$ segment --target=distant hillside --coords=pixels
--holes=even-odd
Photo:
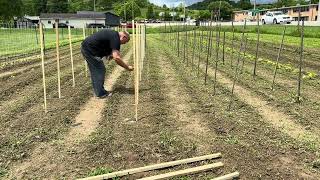
[[[199,10],[203,10],[207,9],[210,3],[214,1],[215,0],[204,0],[204,1],[193,4],[189,6],[188,5],[188,9]],[[235,1],[225,0],[228,2],[233,6],[235,5]]]

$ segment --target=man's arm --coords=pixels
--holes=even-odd
[[[129,71],[132,71],[133,69],[133,67],[126,64],[122,59],[119,51],[117,50],[113,50],[112,53],[113,58],[116,62],[117,64],[126,69]]]

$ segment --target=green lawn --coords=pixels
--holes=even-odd
[[[32,29],[0,29],[0,56],[17,55],[27,53],[35,52],[40,50],[40,46],[39,31]],[[44,29],[44,35],[45,45],[46,49],[55,47],[56,37],[54,29]],[[69,43],[68,36],[68,29],[60,29],[59,31],[60,45],[65,45]],[[83,34],[82,29],[72,29],[72,42],[76,42],[83,39]],[[87,29],[86,35],[92,33],[91,29]]]

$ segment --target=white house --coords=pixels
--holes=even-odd
[[[69,13],[42,13],[40,16],[40,22],[44,24],[44,28],[53,28],[56,21],[59,23],[63,23],[67,25],[69,25],[75,28],[80,28],[87,27],[93,24],[97,24],[105,26],[116,26],[120,25],[120,17],[109,12],[104,13],[102,12],[101,12],[80,11],[75,14]]]

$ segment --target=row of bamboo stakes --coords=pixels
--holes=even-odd
[[[84,178],[81,180],[97,180],[108,179],[131,175],[144,172],[163,169],[181,165],[193,163],[202,161],[211,160],[219,158],[221,158],[221,153],[214,153],[216,154],[211,154],[207,155],[184,159],[156,164],[135,168],[124,170],[106,174],[90,177]],[[179,176],[195,174],[196,173],[207,171],[219,168],[224,166],[225,165],[221,162],[215,162],[217,163],[213,163],[205,165],[174,171],[168,173],[156,175],[139,179],[140,180],[154,180],[167,179]],[[240,175],[238,171],[235,171],[235,172],[218,177],[211,179],[214,180],[230,180],[236,178]]]
[[[135,118],[136,122],[138,119],[138,114],[139,94],[139,86],[140,82],[142,79],[142,73],[145,56],[145,51],[146,43],[145,45],[146,39],[146,28],[145,24],[139,24],[132,20],[132,43],[133,51],[134,71],[134,88],[135,98],[134,102],[135,110]]]
[[[40,40],[41,60],[42,77],[43,81],[43,88],[44,106],[44,110],[46,114],[48,112],[47,99],[46,84],[45,65],[45,51],[44,40],[43,38],[39,38]],[[62,98],[61,89],[61,83],[60,62],[60,57],[59,42],[60,44],[59,35],[58,22],[55,22],[56,45],[56,53],[57,69],[57,73],[58,85],[57,83],[58,89],[58,99]],[[71,66],[72,78],[72,87],[75,87],[76,84],[75,79],[74,64],[73,53],[72,38],[71,29],[69,25],[68,27],[68,34],[70,53]],[[39,22],[39,29],[40,37],[44,37],[43,28],[43,24]],[[88,77],[88,67],[86,62],[84,60],[84,67],[85,77]],[[87,38],[86,37],[86,30],[85,23],[82,29],[83,29],[83,39]],[[92,35],[94,33],[94,29],[92,28],[91,27],[91,31]],[[114,30],[118,31],[120,30],[119,26]],[[122,28],[121,28],[122,31],[124,29]],[[95,30],[98,31],[98,29]]]

